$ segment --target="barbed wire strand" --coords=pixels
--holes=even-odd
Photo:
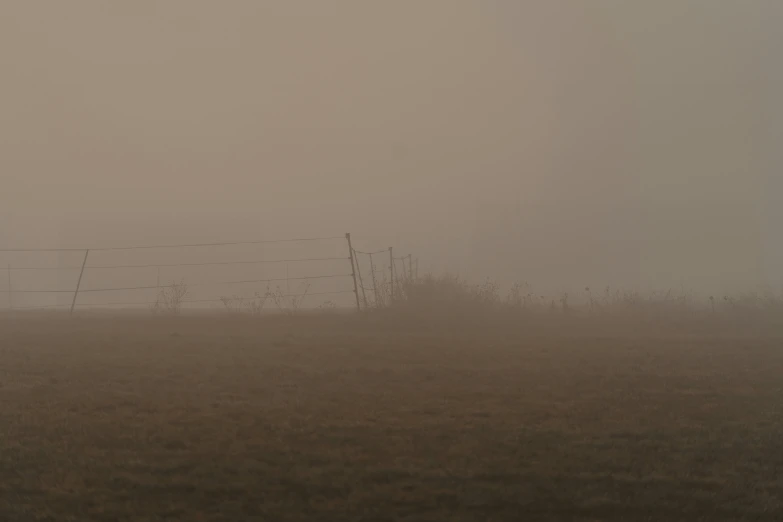
[[[333,274],[331,275],[310,276],[302,277],[274,278],[247,280],[195,283],[191,284],[185,283],[184,286],[189,287],[228,285],[234,284],[279,282],[293,280],[304,280],[353,277],[351,274]],[[90,293],[116,291],[128,291],[158,289],[173,287],[173,283],[166,285],[159,285],[113,288],[80,289],[79,294],[86,293]],[[16,290],[0,289],[0,294],[37,294],[74,293],[76,290]]]
[[[244,241],[205,243],[181,244],[143,245],[115,247],[89,248],[1,248],[0,252],[82,252],[89,250],[94,252],[103,251],[139,250],[146,249],[192,248],[223,246],[246,245],[294,242],[324,241],[329,240],[345,239],[345,236],[332,236],[328,237],[323,237],[301,238],[269,240]]]
[[[375,292],[375,289],[371,288],[364,287],[363,285],[358,285],[364,290],[370,292]]]
[[[371,256],[369,255],[375,255],[384,253],[388,252],[388,249],[380,250],[372,252],[365,252],[353,249],[355,253]]]
[[[140,268],[156,268],[175,267],[198,266],[240,265],[266,264],[321,261],[330,261],[337,260],[344,261],[348,259],[344,257],[327,257],[325,258],[304,258],[273,260],[260,260],[213,262],[185,263],[138,264],[118,265],[90,265],[84,266],[85,270],[94,269],[117,269]],[[82,267],[16,267],[12,266],[8,267],[13,271],[45,271],[68,270],[80,270]]]

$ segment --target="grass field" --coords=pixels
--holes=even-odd
[[[781,521],[783,516],[783,340],[779,334],[655,328],[521,327],[429,328],[346,316],[248,319],[224,317],[135,318],[22,316],[0,320],[0,521],[9,521],[378,521],[645,521]]]

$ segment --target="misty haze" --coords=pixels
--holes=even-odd
[[[783,236],[783,61],[783,3],[775,0],[430,0],[426,1],[294,0],[4,1],[0,13],[0,521],[57,520],[514,520],[782,520]]]

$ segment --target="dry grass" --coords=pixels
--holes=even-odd
[[[0,320],[0,520],[103,521],[251,521],[360,520],[473,521],[504,520],[726,521],[783,519],[783,343],[779,335],[767,334],[576,326],[563,333],[556,323],[529,329],[510,327],[447,329],[420,328],[379,319],[334,315],[329,317],[207,318],[16,317]]]

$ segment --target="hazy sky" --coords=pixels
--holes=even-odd
[[[560,1],[486,0],[371,1],[139,0],[133,2],[5,0],[0,8],[0,228],[10,244],[113,244],[150,239],[218,240],[351,233],[368,247],[392,245],[420,256],[423,267],[507,281],[521,279],[546,288],[609,284],[641,287],[682,285],[699,290],[783,283],[783,130],[782,3],[777,0]]]

